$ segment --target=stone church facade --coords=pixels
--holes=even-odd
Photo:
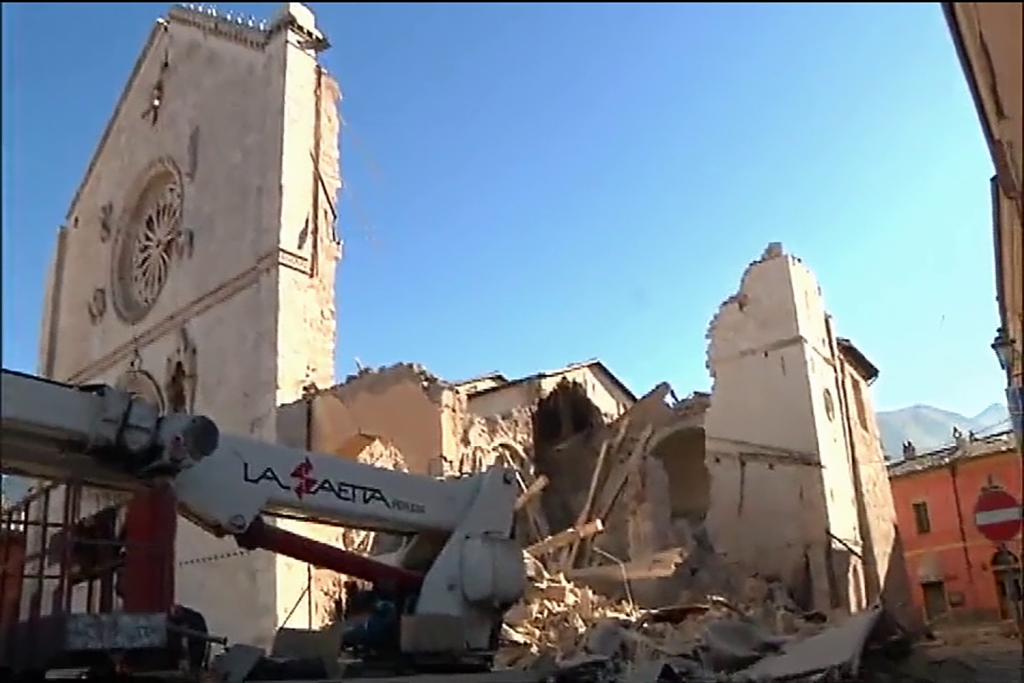
[[[67,214],[49,275],[39,357],[41,374],[67,382],[105,382],[133,390],[169,410],[197,411],[213,417],[223,430],[276,441],[276,406],[298,399],[308,385],[332,385],[335,341],[334,279],[342,245],[335,230],[337,194],[340,188],[338,85],[317,61],[327,42],[306,6],[289,2],[270,23],[244,22],[207,11],[175,7],[154,25]],[[232,540],[216,539],[179,517],[176,533],[175,595],[178,602],[202,609],[212,631],[238,641],[268,646],[276,628],[286,620],[308,582],[289,579],[306,566],[262,552],[240,553]],[[316,620],[312,607],[292,616],[288,626],[303,627]]]

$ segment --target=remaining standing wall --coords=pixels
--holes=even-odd
[[[745,272],[738,293],[724,303],[709,328],[708,365],[714,380],[711,405],[706,415],[707,461],[712,485],[708,527],[716,547],[730,559],[782,577],[805,601],[819,608],[864,608],[870,597],[867,585],[881,586],[892,542],[892,502],[879,488],[878,473],[885,468],[869,403],[863,402],[866,427],[852,425],[857,420],[844,396],[851,385],[866,395],[866,384],[851,375],[838,352],[817,279],[801,261],[784,253],[780,244],[773,244]],[[869,546],[869,562],[862,561]],[[870,502],[860,505],[866,494]]]
[[[341,247],[334,228],[336,194],[340,186],[338,86],[317,63],[317,52],[326,45],[308,8],[291,2],[269,24],[253,27],[212,12],[175,7],[154,26],[70,208],[49,280],[40,357],[43,374],[63,381],[116,383],[170,409],[199,411],[214,418],[222,430],[275,440],[277,405],[297,399],[308,385],[332,385],[335,341],[334,274]],[[176,598],[205,613],[211,631],[235,641],[270,646],[275,629],[286,620],[303,587],[295,585],[292,563],[263,552],[240,553],[233,541],[215,538],[180,518],[177,533]],[[140,272],[141,263],[160,264]]]

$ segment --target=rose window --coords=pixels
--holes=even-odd
[[[177,174],[165,169],[150,180],[122,229],[119,242],[115,247],[114,296],[116,309],[120,317],[128,323],[137,323],[145,317],[155,304],[167,283],[172,263],[181,244],[182,193]]]

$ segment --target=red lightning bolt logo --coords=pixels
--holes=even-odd
[[[295,466],[290,475],[296,482],[293,489],[300,501],[305,494],[313,493],[318,480],[311,476],[313,470],[313,466],[308,456],[306,459]]]

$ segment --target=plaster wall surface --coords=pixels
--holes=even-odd
[[[188,409],[211,416],[225,432],[249,434],[268,441],[276,438],[275,406],[299,398],[305,386],[332,384],[335,325],[333,299],[334,270],[341,246],[333,231],[335,194],[339,188],[337,86],[318,66],[308,38],[317,33],[311,12],[300,5],[289,5],[268,30],[252,29],[215,15],[176,8],[153,30],[62,228],[49,284],[39,363],[45,374],[65,381],[116,383],[129,370],[150,376],[166,408],[172,374],[185,337],[191,346]],[[233,541],[217,539],[180,518],[177,531],[176,598],[204,612],[211,630],[231,640],[269,647],[275,630],[294,604],[290,564],[265,552],[239,552]],[[127,321],[115,304],[119,247],[140,220],[137,202],[159,173],[177,186],[181,198],[178,228],[165,236],[165,282],[148,312]]]
[[[901,471],[892,477],[892,490],[906,553],[906,569],[911,588],[912,604],[923,620],[925,616],[924,584],[941,583],[949,614],[954,620],[999,619],[999,582],[991,564],[1000,547],[983,536],[974,523],[974,507],[982,490],[993,485],[1002,488],[1021,501],[1022,464],[1018,453],[1013,450],[1011,441],[997,448],[985,449],[981,455],[947,458],[945,462],[915,471]],[[914,504],[925,504],[929,526],[923,529],[916,525]],[[1019,535],[1005,546],[1018,558],[1024,557],[1024,539]],[[896,467],[906,468],[906,461]]]
[[[960,56],[974,95],[999,180],[1007,195],[1016,198],[1018,217],[1024,181],[1024,81],[1022,61],[1022,6],[1018,3],[964,3],[945,3],[952,16],[951,26],[963,52]]]
[[[1020,388],[1024,383],[1024,226],[1024,95],[1022,23],[1022,3],[957,2],[942,4],[980,121],[996,174],[991,178],[996,268],[996,295],[1000,316],[1001,333],[1014,347],[1006,367],[1008,388]]]
[[[1012,354],[1010,366],[1007,370],[1009,386],[1024,386],[1024,229],[1018,207],[1001,188],[998,182],[992,181],[994,227],[996,247],[997,298],[999,302],[1001,321],[1007,336],[1015,342],[1016,352]]]

